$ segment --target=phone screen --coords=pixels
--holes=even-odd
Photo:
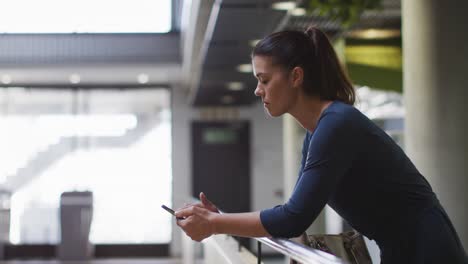
[[[161,205],[161,207],[174,216],[175,216],[175,211],[172,209],[164,205]],[[186,218],[176,217],[178,220],[182,220]]]

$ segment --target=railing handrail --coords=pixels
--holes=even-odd
[[[320,250],[314,249],[288,239],[280,238],[275,238],[261,237],[259,238],[254,238],[259,242],[268,246],[284,255],[289,257],[304,264],[330,263],[347,263],[335,256]]]
[[[281,253],[282,254],[302,263],[303,264],[341,264],[348,263],[341,259],[331,254],[315,249],[306,246],[288,239],[280,238],[254,237],[259,243],[264,244]],[[223,215],[225,212],[218,208],[218,212]],[[258,258],[260,264],[261,258],[261,252],[259,252]],[[196,197],[193,201],[200,202]]]

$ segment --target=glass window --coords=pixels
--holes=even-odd
[[[60,242],[60,217],[59,213],[60,195],[68,191],[91,191],[93,195],[93,215],[90,236],[90,241],[96,244],[170,243],[172,217],[160,208],[161,203],[171,206],[172,173],[171,164],[171,118],[169,104],[169,91],[165,89],[125,90],[98,90],[73,92],[66,90],[29,90],[22,88],[8,88],[0,91],[3,112],[0,116],[0,158],[4,161],[0,169],[0,187],[12,191],[10,241],[14,244],[54,244]]]

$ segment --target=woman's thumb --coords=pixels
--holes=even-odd
[[[199,196],[201,201],[203,205],[208,206],[212,206],[212,205],[211,201],[209,201],[205,194],[202,191]]]

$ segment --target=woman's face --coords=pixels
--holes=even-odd
[[[271,57],[265,56],[254,56],[252,63],[255,77],[258,79],[258,83],[254,93],[256,96],[260,96],[263,102],[265,108],[271,116],[276,117],[288,112],[289,110],[295,102],[297,95],[297,89],[293,89],[291,81],[287,72],[279,66],[273,65]]]

